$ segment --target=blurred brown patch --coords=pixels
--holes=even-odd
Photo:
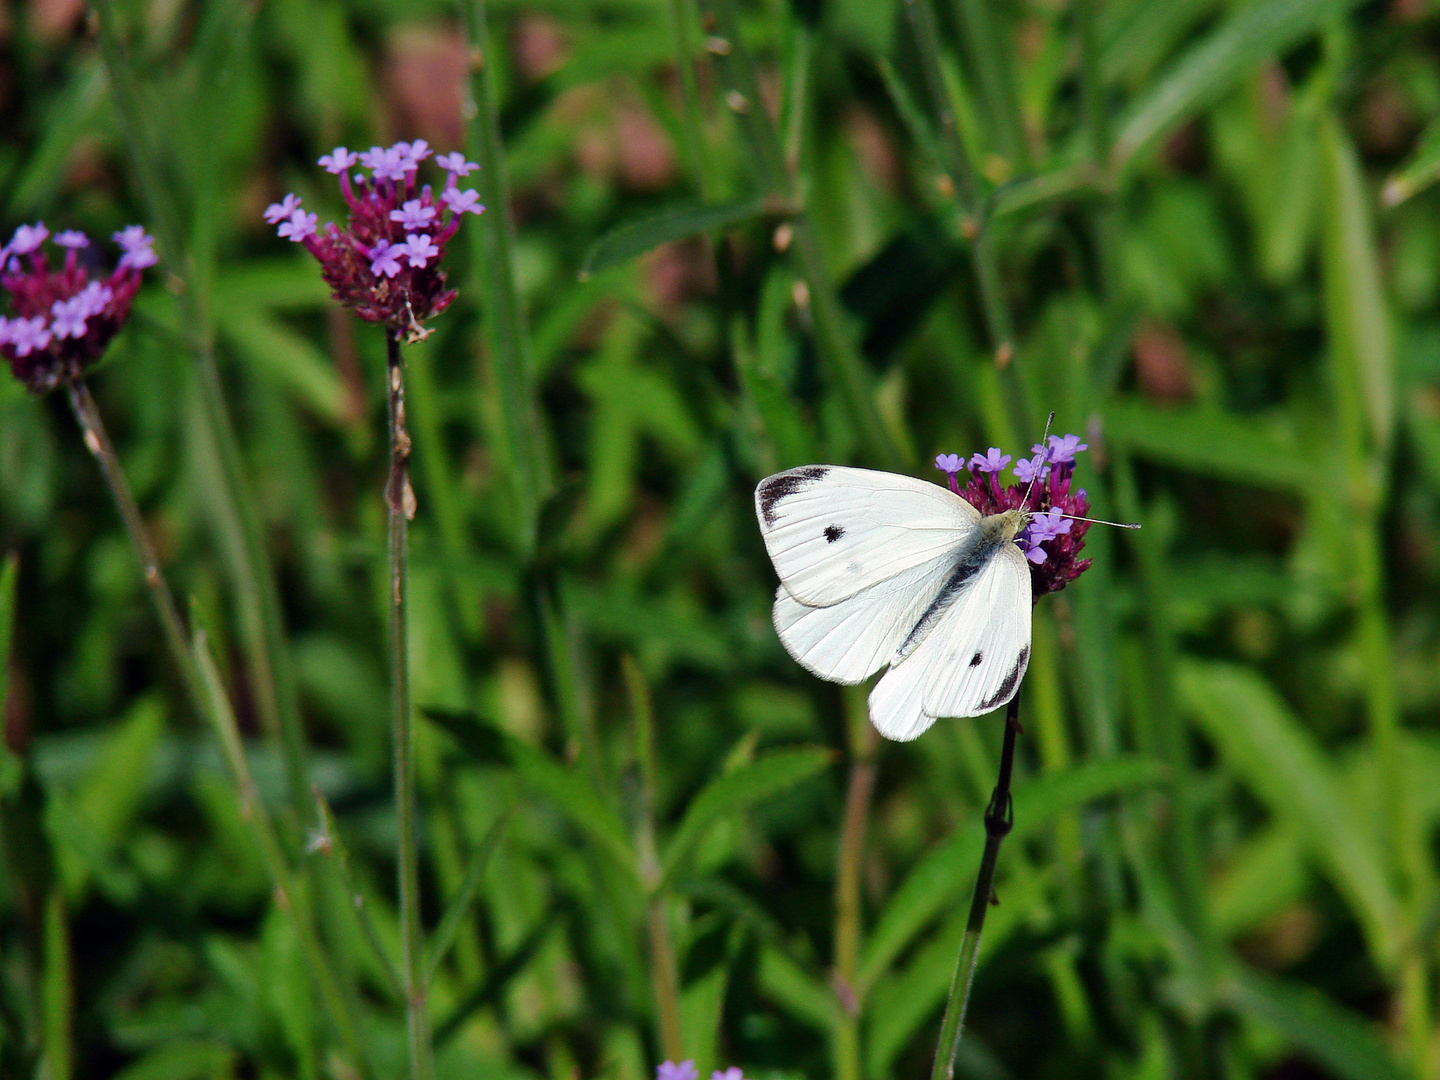
[[[1193,381],[1189,358],[1183,339],[1171,325],[1160,320],[1148,319],[1143,321],[1137,329],[1132,342],[1132,350],[1138,382],[1146,396],[1162,401],[1177,402],[1188,400],[1193,394]]]
[[[1203,132],[1198,121],[1193,120],[1178,129],[1165,140],[1161,152],[1162,159],[1172,168],[1180,172],[1192,173],[1202,171],[1206,163],[1205,142]]]
[[[71,36],[84,10],[85,0],[33,0],[28,6],[29,23],[33,33],[44,43],[53,43]]]
[[[669,321],[677,318],[685,302],[695,297],[712,293],[716,286],[713,261],[709,256],[706,243],[702,238],[694,237],[660,246],[645,256],[643,262],[647,291],[654,310]]]
[[[11,36],[13,24],[9,0],[0,0],[0,45],[6,44]]]
[[[383,72],[387,111],[392,116],[393,128],[404,139],[424,138],[442,149],[457,147],[463,142],[462,87],[468,71],[467,52],[463,38],[458,31],[434,26],[410,25],[395,30],[388,41]]]
[[[1393,0],[1390,10],[1390,17],[1399,22],[1407,22],[1416,21],[1430,14],[1430,5],[1428,0]]]
[[[603,86],[593,85],[568,91],[557,100],[551,115],[559,124],[574,123],[578,129],[573,141],[575,160],[581,170],[596,180],[618,184],[630,191],[643,192],[661,190],[673,183],[676,175],[676,157],[667,134],[647,108],[635,100],[618,99]]]
[[[65,175],[65,184],[73,189],[98,190],[113,188],[117,171],[113,160],[107,153],[104,144],[98,137],[87,135],[77,139],[70,152]]]
[[[27,754],[32,732],[31,688],[24,671],[18,663],[11,663],[9,673],[9,694],[0,704],[0,717],[3,721],[3,738],[6,747],[17,756],[23,757]]]
[[[1260,73],[1260,113],[1267,135],[1277,135],[1289,114],[1291,99],[1291,88],[1288,76],[1280,63],[1271,61],[1263,66]]]
[[[1312,907],[1298,903],[1283,910],[1264,923],[1261,928],[1238,943],[1238,951],[1247,959],[1258,966],[1270,970],[1283,970],[1310,954],[1320,930],[1320,917]]]
[[[900,161],[888,133],[874,113],[863,105],[853,104],[847,109],[844,121],[846,141],[854,152],[862,169],[874,185],[886,193],[893,195],[898,193],[903,179]]]
[[[1399,86],[1389,79],[1382,78],[1375,81],[1361,101],[1358,112],[1359,138],[1364,149],[1374,154],[1391,156],[1400,154],[1406,149],[1419,127],[1419,120],[1411,100]]]
[[[524,81],[532,83],[541,80],[562,66],[569,57],[569,41],[559,23],[547,14],[527,13],[519,16],[515,22],[512,34],[512,47],[516,69]]]

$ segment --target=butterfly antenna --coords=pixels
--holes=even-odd
[[[1094,523],[1126,529],[1137,530],[1142,527],[1140,523],[1121,523],[1100,519],[1062,514],[1056,515],[1064,519]]]
[[[1036,481],[1045,467],[1043,461],[1040,467],[1033,475],[1027,487],[1022,502],[1022,507],[1027,507],[1030,495]],[[1048,448],[1048,434],[1055,415],[1053,409],[1049,414],[1046,422],[1040,446]]]

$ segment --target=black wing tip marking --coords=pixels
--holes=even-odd
[[[845,529],[841,526],[837,524],[832,524],[824,529],[824,535],[828,543],[833,543],[837,541],[845,535]]]
[[[798,492],[811,483],[821,480],[829,471],[829,466],[804,466],[771,476],[762,481],[756,491],[757,506],[764,524],[773,527],[777,518],[775,507],[783,499]]]
[[[972,657],[969,663],[969,667],[977,667],[983,660],[984,655],[983,651],[977,651]]]
[[[1012,696],[1025,669],[1030,653],[1030,646],[1026,645],[1020,652],[1014,666],[1000,686],[992,697],[980,703],[980,711],[988,711],[1008,701]]]

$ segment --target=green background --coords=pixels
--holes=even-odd
[[[160,254],[128,327],[90,380],[177,592],[210,635],[251,759],[377,1076],[404,1073],[403,1019],[386,967],[398,963],[385,652],[383,336],[330,303],[314,262],[263,226],[263,207],[292,189],[326,220],[344,211],[320,153],[416,136],[482,160],[487,215],[466,220],[447,260],[460,299],[406,355],[415,461],[411,628],[428,928],[456,934],[430,986],[441,1077],[640,1080],[664,1054],[650,964],[657,917],[672,937],[684,1052],[704,1070],[740,1064],[749,1078],[925,1077],[977,866],[1001,718],[940,722],[915,744],[878,744],[865,724],[863,694],[816,682],[783,654],[768,621],[774,582],[754,522],[750,490],[768,472],[817,460],[872,465],[932,478],[936,452],[1025,451],[1049,413],[1091,443],[1078,472],[1098,514],[1144,522],[1141,533],[1090,532],[1091,571],[1037,608],[1015,803],[957,1072],[974,1078],[1378,1078],[1439,1076],[1440,566],[1440,190],[1440,14],[1428,0],[936,0],[933,33],[899,0],[774,0],[698,10],[686,0],[497,2],[477,48],[453,5],[405,0],[116,0],[106,19],[65,0],[0,5],[0,228],[37,220],[102,236],[136,220],[157,232]],[[6,755],[0,759],[0,1076],[137,1080],[354,1076],[209,730],[186,700],[112,504],[64,404],[0,383],[0,628]],[[278,704],[261,675],[277,623],[243,557],[247,528],[272,560],[283,626]],[[298,790],[273,733],[288,709],[306,736]],[[243,464],[239,519],[227,491],[226,414]],[[304,789],[313,781],[335,811],[326,834]],[[496,200],[501,144],[513,239]]]

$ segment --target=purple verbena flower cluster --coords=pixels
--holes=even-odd
[[[34,393],[44,393],[76,379],[99,358],[127,318],[144,269],[155,264],[154,240],[137,224],[112,235],[123,252],[117,266],[107,277],[90,277],[97,264],[80,255],[90,247],[90,239],[82,232],[67,229],[53,237],[43,223],[18,227],[8,244],[0,248],[0,286],[9,294],[14,317],[0,316],[0,353],[9,363],[13,374]],[[52,270],[44,248],[47,239],[65,253],[60,267]]]
[[[1061,590],[1089,567],[1092,560],[1078,558],[1090,523],[1063,516],[1087,517],[1090,507],[1085,490],[1071,488],[1076,454],[1089,448],[1077,435],[1050,436],[1045,444],[1032,445],[1032,456],[1015,462],[1013,472],[1017,482],[1001,488],[1000,475],[1013,459],[992,446],[985,454],[974,454],[966,463],[958,454],[941,454],[936,457],[936,468],[947,474],[950,488],[986,516],[1016,509],[1026,509],[1031,515],[1025,528],[1016,539],[1031,565],[1033,598]],[[968,471],[968,483],[962,487],[957,476]]]
[[[265,210],[265,221],[276,226],[279,236],[301,244],[321,263],[322,275],[338,301],[367,321],[382,323],[393,333],[414,341],[427,335],[423,322],[443,311],[455,299],[456,291],[447,289],[442,263],[446,243],[456,234],[462,214],[484,212],[475,189],[460,190],[457,180],[479,167],[456,152],[433,158],[448,176],[438,197],[428,184],[416,187],[419,167],[433,153],[424,139],[356,153],[340,146],[317,163],[337,177],[350,214],[345,229],[329,222],[319,230],[317,215],[304,210],[298,197],[291,193]],[[349,172],[357,163],[370,171],[370,176]]]
[[[666,1060],[657,1067],[656,1080],[698,1080],[698,1071],[693,1060],[685,1060],[678,1064]],[[712,1072],[711,1080],[744,1080],[741,1068],[733,1066],[723,1071],[717,1069]]]

